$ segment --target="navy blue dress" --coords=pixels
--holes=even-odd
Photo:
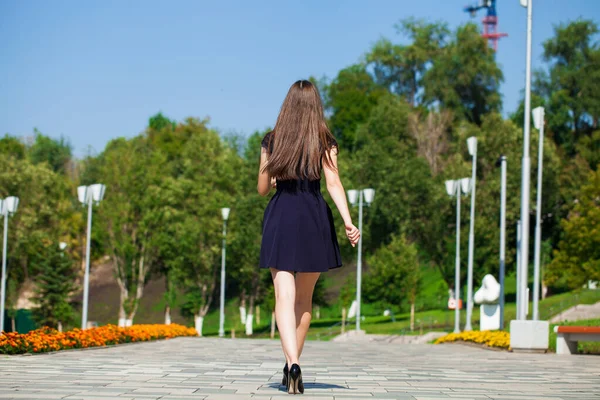
[[[264,212],[263,225],[263,232],[260,257],[260,268],[267,268],[273,267],[279,270],[301,272],[323,272],[342,266],[341,257],[332,215],[332,211],[322,196],[320,189],[320,180],[278,180],[276,192],[270,200]],[[271,152],[273,147],[269,132],[263,139],[262,146]]]

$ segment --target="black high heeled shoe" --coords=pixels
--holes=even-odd
[[[298,364],[293,364],[289,370],[288,381],[288,394],[299,394],[297,393],[304,394],[304,389],[301,370]]]
[[[286,391],[288,388],[288,375],[289,373],[288,364],[286,363],[283,369],[283,372],[282,385],[286,387]]]

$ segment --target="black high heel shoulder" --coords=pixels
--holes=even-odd
[[[299,394],[297,393],[304,394],[304,388],[302,379],[302,375],[300,367],[298,364],[293,364],[289,370],[288,383],[288,394]]]

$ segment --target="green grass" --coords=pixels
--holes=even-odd
[[[393,309],[395,316],[395,322],[389,317],[382,316],[385,307],[380,304],[362,303],[361,312],[364,317],[360,327],[368,333],[405,335],[431,331],[452,331],[454,327],[454,312],[446,309],[447,295],[445,283],[437,270],[424,265],[422,289],[417,299],[414,332],[410,331],[410,316],[407,303]],[[339,287],[327,298],[331,305],[326,307],[320,307],[320,318],[316,319],[316,308],[308,336],[309,340],[329,340],[341,332],[341,309],[338,299]],[[90,300],[90,320],[97,321],[100,325],[117,322],[118,298],[118,287],[114,284],[92,290]],[[579,290],[552,296],[540,302],[540,319],[546,320],[572,306],[579,304],[591,304],[600,301],[600,290]],[[163,305],[164,280],[155,280],[146,285],[139,309],[134,320],[135,323],[160,323],[163,319]],[[234,329],[237,337],[245,337],[243,325],[240,319],[237,299],[231,299],[226,305],[225,329],[228,337]],[[214,299],[211,310],[205,318],[203,334],[209,336],[217,336],[219,321],[218,299]],[[271,313],[262,307],[259,324],[255,314],[254,337],[270,337],[270,325]],[[514,275],[507,275],[505,281],[505,293],[508,300],[513,301],[516,283]],[[516,304],[508,301],[505,306],[504,320],[507,330],[511,321],[516,315]],[[175,306],[172,313],[173,322],[193,326],[192,318],[184,318],[179,311],[179,307]],[[473,309],[473,325],[477,328],[479,320],[479,306]],[[327,283],[327,286],[353,279],[339,276]],[[465,326],[466,310],[461,310],[461,327]],[[347,324],[346,330],[354,329],[355,320],[349,320]]]
[[[581,289],[575,291],[558,294],[547,298],[540,301],[539,306],[539,315],[541,320],[547,320],[571,307],[580,304],[593,304],[600,301],[600,290]],[[516,303],[507,303],[505,309],[505,320],[508,329],[508,322],[511,320],[516,318]],[[529,316],[532,316],[532,303],[530,300],[529,305]]]
[[[411,333],[410,326],[410,313],[400,313],[395,315],[395,323],[392,318],[379,315],[376,306],[365,304],[362,309],[364,318],[361,322],[361,329],[371,334],[401,335],[418,334],[430,331],[452,331],[454,326],[454,311],[445,309],[415,312],[415,329]],[[576,304],[591,304],[600,301],[600,290],[580,290],[572,292],[559,294],[540,301],[540,313],[541,319],[546,319]],[[308,336],[308,340],[329,340],[341,333],[341,317],[335,318],[336,307],[321,308],[321,314],[329,317],[317,319],[314,313]],[[230,336],[232,327],[236,332],[236,337],[246,337],[236,304],[229,303],[226,308],[226,335]],[[262,310],[260,324],[255,324],[253,338],[270,338],[270,314]],[[204,326],[204,336],[218,335],[218,309],[206,315]],[[508,331],[510,321],[516,317],[516,303],[506,303],[505,308],[505,326]],[[473,324],[476,328],[479,323],[479,307],[475,307],[473,314]],[[346,330],[353,330],[355,326],[355,319],[347,321]],[[466,316],[465,310],[461,310],[461,327],[465,326]],[[582,344],[590,351],[595,351],[594,344]],[[550,338],[552,349],[555,345],[555,336]]]

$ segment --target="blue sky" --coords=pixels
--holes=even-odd
[[[401,41],[393,26],[397,21],[410,16],[448,22],[451,28],[468,21],[480,22],[483,13],[473,19],[461,9],[475,0],[283,1],[150,1],[59,1],[0,1],[0,132],[21,136],[31,135],[35,127],[48,136],[68,138],[77,156],[100,152],[110,139],[121,136],[132,137],[144,129],[150,116],[159,111],[178,121],[190,116],[211,118],[210,125],[225,134],[234,132],[246,135],[272,125],[289,85],[297,79],[312,76],[333,78],[339,70],[358,61],[380,37]],[[498,0],[499,30],[510,35],[500,41],[497,58],[506,79],[501,88],[505,114],[516,109],[524,85],[526,13],[517,0]],[[533,67],[541,66],[542,42],[553,34],[553,25],[584,17],[600,21],[600,0],[534,0]]]

